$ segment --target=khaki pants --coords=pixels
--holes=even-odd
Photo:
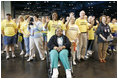
[[[74,50],[74,45],[72,41],[71,43],[71,52],[73,59],[74,62],[75,60],[75,54],[76,52]]]
[[[35,52],[35,48],[37,48],[40,56],[40,58],[44,58],[45,56],[44,50],[43,47],[43,37],[37,38],[30,37],[30,56],[33,56]]]
[[[87,33],[81,33],[79,39],[79,46],[80,56],[79,57],[83,57],[81,56],[85,57],[85,55],[87,48]],[[81,58],[79,58],[79,59],[80,59]]]
[[[108,43],[98,43],[98,53],[99,59],[105,59],[106,57],[108,47]]]

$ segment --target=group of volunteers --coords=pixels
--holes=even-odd
[[[58,69],[58,64],[59,64],[58,60],[60,59],[65,69],[66,75],[66,77],[70,78],[72,77],[71,72],[71,68],[70,68],[68,56],[71,55],[73,60],[72,59],[73,65],[76,65],[76,57],[79,62],[82,58],[84,60],[90,58],[88,57],[94,53],[93,49],[94,49],[93,45],[96,37],[97,37],[98,53],[99,60],[101,63],[105,63],[106,61],[107,52],[108,48],[110,51],[116,51],[116,47],[114,46],[109,46],[109,38],[114,39],[112,38],[117,37],[117,22],[116,18],[112,18],[112,20],[110,16],[103,15],[98,19],[95,18],[95,16],[88,16],[86,15],[84,10],[80,11],[79,16],[80,17],[76,18],[74,12],[70,12],[69,14],[66,18],[62,17],[59,20],[58,13],[54,11],[51,16],[51,20],[49,16],[41,16],[39,19],[39,16],[35,14],[34,16],[28,15],[21,15],[16,19],[12,19],[12,18],[11,14],[6,14],[6,19],[1,22],[1,39],[4,41],[2,45],[2,52],[3,50],[3,45],[5,45],[4,50],[5,48],[6,54],[6,59],[10,59],[10,48],[12,53],[11,55],[12,59],[16,57],[15,52],[15,47],[19,42],[20,44],[20,51],[21,51],[20,55],[26,57],[27,57],[27,61],[29,61],[33,60],[36,56],[36,52],[38,52],[41,60],[45,60],[46,58],[47,51],[49,51],[49,53],[51,61],[51,66],[53,70],[52,78],[57,78],[59,74]],[[37,49],[39,51],[36,51],[36,47]]]

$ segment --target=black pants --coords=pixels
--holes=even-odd
[[[87,50],[92,50],[94,40],[88,40]]]

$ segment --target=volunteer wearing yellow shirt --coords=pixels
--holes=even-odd
[[[87,55],[86,56],[90,55],[94,52],[92,52],[92,48],[94,40],[94,31],[95,33],[94,28],[96,26],[92,26],[94,25],[94,20],[92,16],[89,16],[88,19],[88,42],[87,51]]]
[[[88,24],[86,19],[84,19],[85,17],[85,12],[83,10],[80,12],[80,16],[77,20],[76,18],[75,24],[79,27],[81,33],[79,39],[79,46],[80,56],[79,54],[78,59],[82,59],[80,58],[84,59],[86,50],[87,48],[87,41],[88,33],[87,35]]]
[[[6,16],[6,20],[3,20],[1,23],[1,30],[2,34],[4,37],[4,43],[6,47],[6,59],[9,59],[10,58],[9,53],[9,49],[11,46],[12,52],[12,56],[13,58],[16,57],[14,53],[14,49],[15,39],[15,35],[17,31],[17,27],[16,23],[12,20],[11,15],[12,14],[7,14]]]
[[[113,18],[111,23],[107,24],[110,26],[111,32],[113,37],[117,37],[117,27],[116,20],[117,19]],[[115,52],[116,52],[115,46],[114,45],[110,46],[110,47],[109,51],[113,51],[112,50]]]
[[[28,28],[30,20],[30,16],[26,15],[25,18],[25,20],[22,26],[21,27],[21,31],[23,35],[24,39],[26,52],[25,57],[28,57],[30,52],[29,44],[29,40],[30,32],[29,33]]]
[[[55,35],[55,31],[57,27],[58,28],[59,27],[63,29],[62,23],[59,19],[58,21],[58,14],[55,12],[53,12],[52,15],[52,20],[47,20],[46,23],[45,28],[47,28],[48,29],[47,34],[47,42],[48,42],[50,38],[54,35]]]
[[[109,25],[111,29],[111,33],[116,33],[117,31],[117,24],[115,23],[115,19],[113,19],[111,24],[110,22]]]
[[[43,48],[45,49],[45,53],[46,53],[47,45],[47,27],[46,30],[44,26],[46,25],[46,18],[48,19],[48,17],[45,17],[43,15],[42,20],[43,32]]]
[[[18,42],[20,42],[20,46],[22,47],[20,47],[21,51],[20,55],[23,55],[24,53],[24,40],[23,35],[21,31],[22,26],[25,24],[24,18],[21,14],[18,19],[19,20],[18,24],[18,28],[19,38],[21,37],[22,39]]]
[[[76,43],[78,46],[78,43],[79,39],[78,41],[79,37],[80,31],[78,27],[75,23],[75,17],[72,15],[74,14],[70,15],[70,18],[65,25],[66,25],[67,29],[66,27],[66,35],[69,39],[71,43],[71,51],[73,59],[73,65],[76,65],[75,58],[76,58],[75,55],[76,51],[73,49],[76,47]]]

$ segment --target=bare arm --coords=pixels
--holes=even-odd
[[[69,20],[68,19],[65,25],[66,27],[67,28],[70,21],[70,17]]]

